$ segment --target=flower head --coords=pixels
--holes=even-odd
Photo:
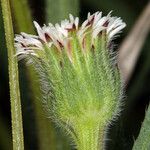
[[[109,44],[114,37],[116,35],[127,25],[119,18],[115,17],[111,17],[111,13],[110,13],[106,16],[102,17],[102,12],[97,12],[93,14],[88,13],[87,20],[85,20],[82,24],[80,28],[79,25],[79,19],[78,17],[74,18],[70,13],[69,18],[69,20],[64,20],[59,24],[55,24],[55,26],[50,23],[47,27],[45,24],[42,28],[37,22],[34,21],[34,24],[37,30],[37,36],[24,33],[21,33],[21,35],[16,35],[15,40],[15,45],[17,49],[17,55],[23,57],[23,58],[27,56],[28,55],[34,55],[38,56],[38,51],[40,51],[44,50],[45,45],[49,47],[50,48],[53,46],[61,52],[61,49],[65,47],[69,54],[72,50],[71,45],[71,41],[73,40],[73,36],[77,36],[76,37],[79,41],[81,45],[80,45],[83,50],[85,49],[85,40],[88,36],[91,42],[89,43],[91,47],[94,46],[94,41],[96,38],[101,36],[102,32],[104,32],[107,39],[107,44]],[[22,56],[20,55],[24,55],[24,57]]]
[[[41,80],[41,87],[43,94],[44,102],[51,117],[60,125],[68,128],[67,130],[78,143],[76,143],[78,147],[83,144],[85,146],[91,143],[95,143],[95,150],[98,146],[97,142],[100,139],[99,134],[100,128],[104,128],[109,121],[119,112],[120,99],[122,90],[120,77],[118,69],[112,60],[114,59],[114,55],[110,50],[110,46],[113,39],[126,25],[120,18],[115,17],[111,17],[111,13],[103,17],[101,12],[97,12],[93,14],[88,13],[87,19],[79,27],[79,18],[71,15],[69,16],[69,20],[64,20],[59,24],[54,25],[50,23],[47,27],[45,24],[42,28],[38,23],[33,21],[37,31],[37,35],[33,35],[22,33],[20,35],[16,35],[15,40],[15,44],[17,51],[17,55],[20,59],[27,58],[34,66]],[[88,138],[87,140],[82,139],[86,134]],[[91,138],[94,134],[95,138]],[[84,147],[83,150],[88,148]]]

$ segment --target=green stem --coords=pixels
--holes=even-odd
[[[37,125],[38,131],[39,149],[42,150],[56,149],[55,138],[55,132],[54,127],[53,127],[51,122],[43,115],[43,108],[41,104],[41,101],[38,100],[43,98],[42,97],[40,91],[39,84],[35,81],[38,80],[34,70],[32,66],[30,66],[26,71],[27,75],[29,78],[29,86],[31,92],[32,90],[32,100],[34,105],[35,113],[35,117]],[[22,32],[22,31],[32,34],[30,33],[34,33],[33,20],[31,14],[31,13],[27,0],[10,0],[13,12],[16,28],[16,32]],[[27,20],[29,21],[26,21]]]
[[[9,0],[1,0],[2,11],[4,23],[5,32],[7,49],[8,49],[8,54],[9,72],[9,76],[10,94],[11,108],[12,126],[12,131],[13,145],[13,149],[16,150],[24,150],[23,130],[22,119],[21,105],[20,94],[19,85],[18,68],[17,59],[18,58],[14,57],[15,53],[14,42],[14,35],[13,31],[11,14]]]
[[[79,124],[78,124],[75,130],[76,135],[77,139],[75,141],[78,150],[103,150],[104,148],[104,126],[101,126],[100,123],[96,122],[90,122],[90,121],[85,123]]]

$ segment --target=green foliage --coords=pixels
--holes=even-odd
[[[133,148],[133,150],[149,150],[150,148],[150,141],[149,143],[150,139],[150,106],[146,112],[146,115],[143,123],[142,124],[141,130],[139,136],[135,142]]]

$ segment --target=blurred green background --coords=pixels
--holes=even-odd
[[[31,23],[31,20],[36,20],[41,25],[49,22],[56,23],[63,19],[68,18],[68,14],[70,13],[81,18],[81,22],[85,19],[88,12],[102,11],[106,15],[111,10],[113,10],[113,15],[119,16],[126,22],[127,26],[119,38],[115,40],[117,48],[128,34],[142,11],[148,2],[147,0],[102,0],[32,0],[28,0],[29,8],[25,0],[10,0],[12,9],[14,29],[15,33],[23,31],[30,33],[34,33],[35,32]],[[149,104],[150,96],[150,35],[148,35],[140,54],[132,75],[128,83],[125,88],[125,92],[124,105],[120,116],[109,128],[108,140],[106,141],[107,149],[110,150],[131,150],[134,142],[139,133],[141,125],[145,115],[145,110]],[[36,83],[36,78],[31,68],[26,67],[25,63],[21,62],[19,65],[19,70],[21,94],[22,104],[23,118],[25,149],[28,150],[67,150],[74,149],[70,145],[72,142],[58,129],[44,113],[40,99],[39,89],[35,87]],[[4,30],[2,16],[0,7],[0,79],[0,150],[12,150],[11,133],[11,118],[10,111],[9,88],[7,58],[7,52],[5,42]]]

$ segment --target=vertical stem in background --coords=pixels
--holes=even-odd
[[[31,100],[33,101],[35,113],[35,118],[37,125],[37,132],[39,142],[38,145],[40,150],[43,150],[56,149],[55,138],[55,131],[51,123],[48,118],[45,117],[45,115],[43,115],[43,108],[40,100],[38,99],[43,99],[40,97],[42,97],[40,93],[39,85],[36,81],[38,80],[36,75],[35,72],[31,66],[28,69],[27,67],[26,73],[28,76],[30,82],[29,83],[29,87],[32,94],[32,96]],[[30,33],[34,33],[34,30],[32,17],[31,13],[27,0],[10,0],[16,26],[17,32],[22,32],[22,31],[32,34]]]
[[[12,6],[14,17],[16,30],[17,28],[19,32],[25,32],[34,33],[34,30],[32,20],[31,12],[28,5],[27,0],[10,0],[11,8]]]
[[[69,13],[74,14],[72,15],[78,16],[79,10],[79,0],[55,0],[55,2],[52,0],[46,0],[46,20],[47,24],[49,22],[54,23],[59,22],[63,19],[68,18]]]
[[[4,45],[5,41],[5,39],[1,37],[4,37],[5,35],[3,25],[3,20],[2,16],[1,7],[0,8],[0,60],[1,64],[0,71],[1,78],[0,79],[0,94],[1,98],[3,98],[5,94],[5,91],[7,86],[5,86],[6,81],[7,67],[6,69],[7,64],[6,51],[6,46]],[[0,145],[2,150],[7,150],[11,148],[9,147],[12,147],[11,139],[10,137],[10,133],[8,129],[8,125],[5,119],[5,115],[4,117],[1,110],[0,111]],[[6,102],[6,99],[0,100],[1,101]],[[2,105],[1,108],[3,107]],[[4,103],[0,103],[2,104]]]
[[[150,12],[150,0],[148,3],[141,14],[140,15],[136,22],[132,28],[132,29],[128,35],[124,40],[121,45],[119,49],[119,55],[118,59],[120,70],[122,74],[124,80],[126,84],[128,83],[130,79],[134,69],[136,63],[140,53],[142,49],[142,47],[145,41],[146,37],[147,37],[150,30],[150,18],[149,20]]]
[[[8,56],[9,72],[9,76],[10,94],[11,108],[12,126],[13,145],[13,149],[16,150],[24,150],[23,133],[22,116],[21,107],[20,92],[19,87],[18,68],[17,59],[18,58],[14,57],[15,53],[14,42],[14,35],[13,31],[11,14],[9,0],[1,0],[2,11],[4,22],[5,33],[6,39],[6,43],[8,51]]]

